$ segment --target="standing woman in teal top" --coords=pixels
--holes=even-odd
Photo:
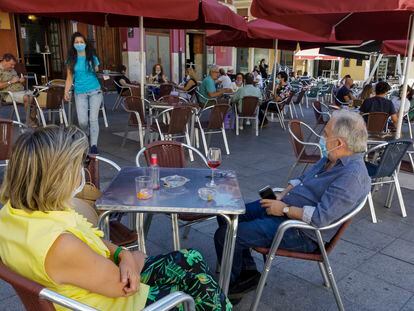
[[[76,108],[79,127],[89,136],[90,152],[95,154],[99,153],[97,147],[99,132],[99,124],[98,119],[103,97],[101,87],[96,75],[96,71],[98,71],[99,61],[94,50],[88,43],[85,37],[80,32],[75,32],[71,38],[71,43],[68,54],[67,67],[67,75],[65,87],[65,100],[70,100],[69,92],[73,83]]]

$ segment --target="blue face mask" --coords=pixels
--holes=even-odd
[[[77,52],[81,52],[85,51],[86,47],[86,44],[84,43],[76,43],[75,42],[74,47],[77,51]]]
[[[325,158],[329,157],[328,156],[328,152],[326,144],[326,140],[324,136],[321,136],[319,141],[319,145],[321,149],[322,155]]]

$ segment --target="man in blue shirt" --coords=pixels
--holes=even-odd
[[[325,128],[320,144],[324,157],[302,176],[296,179],[291,180],[285,190],[277,196],[277,200],[270,200],[266,199],[246,204],[246,213],[240,217],[233,261],[229,298],[235,300],[240,299],[244,293],[255,288],[261,276],[250,253],[250,247],[270,247],[275,234],[280,224],[288,219],[295,219],[303,221],[317,227],[327,226],[355,209],[363,200],[369,192],[371,183],[363,158],[367,145],[367,132],[364,120],[361,116],[355,113],[341,110],[335,112]],[[311,231],[296,229],[291,229],[286,232],[280,244],[280,248],[303,252],[314,252],[318,247],[316,236]],[[222,257],[222,253],[226,229],[226,225],[222,219],[218,219],[219,227],[215,234],[215,243],[217,255],[220,263]],[[336,233],[337,228],[323,232],[322,237],[328,243]]]
[[[208,101],[210,99],[222,96],[225,93],[232,93],[232,89],[230,88],[223,88],[219,90],[216,89],[215,81],[218,79],[219,75],[219,68],[216,66],[212,66],[210,69],[209,74],[202,82],[199,88],[199,93],[203,96],[200,96],[199,100],[202,104],[206,104]]]

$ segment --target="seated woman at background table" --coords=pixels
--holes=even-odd
[[[189,65],[186,69],[186,81],[183,86],[179,86],[175,87],[180,91],[185,91],[183,92],[179,92],[179,96],[184,97],[182,98],[190,99],[192,95],[193,94],[187,93],[187,92],[193,89],[194,89],[194,93],[195,91],[194,86],[195,88],[198,84],[196,79],[196,75],[195,66],[193,65]]]
[[[244,86],[244,75],[242,73],[238,73],[237,72],[236,77],[234,82],[232,82],[232,87],[233,92],[237,92],[237,90]]]
[[[168,80],[164,72],[163,68],[161,64],[155,64],[153,67],[151,76],[149,78],[149,82],[152,83],[157,83],[159,84],[168,82]]]
[[[131,252],[102,239],[103,232],[93,227],[85,218],[74,211],[71,200],[82,189],[85,182],[83,163],[88,147],[88,141],[84,133],[74,127],[62,128],[50,126],[21,134],[13,149],[1,190],[0,200],[5,204],[0,211],[0,257],[4,264],[14,271],[63,295],[81,302],[99,310],[139,310],[174,291],[183,291],[195,298],[196,310],[231,310],[231,305],[212,276],[201,254],[197,250],[185,249],[164,255],[150,256],[138,251]],[[56,306],[57,310],[64,309]]]
[[[402,99],[401,101],[402,93],[402,85],[399,90],[399,93],[394,96],[393,96],[391,100],[397,113],[399,112],[401,105]],[[410,86],[407,86],[407,91],[405,101],[404,110],[404,114],[406,114],[410,109],[410,104],[411,106],[410,99],[411,97],[412,99],[412,90]]]
[[[358,97],[358,99],[362,100],[362,102],[371,97],[375,96],[374,88],[373,88],[372,84],[369,84],[365,85],[362,91]]]

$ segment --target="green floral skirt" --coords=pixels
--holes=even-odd
[[[146,259],[145,264],[141,273],[141,282],[150,286],[150,289],[146,304],[147,306],[175,291],[181,291],[193,297],[197,311],[206,310],[232,310],[232,305],[221,290],[218,284],[210,272],[209,269],[202,256],[198,251],[191,249],[183,249],[183,250],[172,252],[166,255],[150,256]],[[182,304],[177,310],[183,310]]]

